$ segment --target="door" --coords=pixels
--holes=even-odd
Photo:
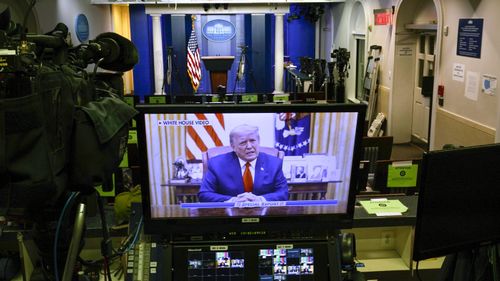
[[[356,83],[355,87],[356,91],[356,98],[360,101],[364,101],[364,95],[365,93],[363,85],[364,85],[364,78],[366,69],[365,68],[365,38],[360,36],[355,37],[356,47],[356,67],[355,65],[356,71]]]
[[[427,97],[422,94],[423,81],[428,79],[425,78],[434,76],[434,59],[436,36],[435,32],[428,32],[426,33],[422,33],[418,35],[416,50],[417,50],[415,68],[416,66],[415,77],[415,85],[413,95],[413,105],[412,128],[412,136],[422,142],[428,143],[428,135],[429,130],[431,97]]]

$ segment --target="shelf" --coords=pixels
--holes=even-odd
[[[436,31],[437,29],[437,24],[424,24],[415,23],[411,24],[407,24],[405,25],[405,29],[410,30],[431,30]]]
[[[401,258],[378,258],[376,259],[359,259],[360,263],[361,261],[366,266],[357,269],[361,272],[369,272],[392,271],[408,271],[409,269],[408,267]]]
[[[366,266],[357,269],[362,272],[376,272],[399,271],[410,271],[416,268],[416,264],[412,259],[412,253],[414,229],[414,225],[401,225],[397,226],[363,227],[343,230],[343,232],[349,232],[354,234],[356,239],[356,244],[357,260]],[[427,260],[421,261],[419,265],[419,270],[440,269],[444,258],[436,258]]]

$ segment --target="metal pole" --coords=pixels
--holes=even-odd
[[[75,220],[72,237],[68,252],[65,266],[63,274],[62,281],[71,281],[72,279],[73,271],[75,264],[79,251],[80,244],[83,232],[85,219],[86,210],[86,206],[84,203],[80,203],[77,211],[75,216]]]

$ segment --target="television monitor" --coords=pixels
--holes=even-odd
[[[429,258],[442,256],[456,252],[472,249],[487,243],[498,243],[500,239],[500,172],[499,168],[500,158],[500,144],[490,144],[447,150],[431,151],[423,155],[421,184],[420,184],[414,245],[413,259],[417,261]]]
[[[196,235],[203,238],[210,233],[223,233],[227,240],[227,233],[244,240],[245,233],[261,235],[275,233],[294,235],[298,232],[319,233],[351,226],[354,208],[356,179],[366,106],[353,104],[249,104],[245,105],[229,104],[212,104],[208,105],[137,105],[139,112],[137,123],[142,174],[141,179],[146,233],[170,235],[176,239]],[[235,157],[229,138],[229,132],[243,124],[258,128],[259,156],[253,170],[255,189],[251,192],[267,200],[243,202],[239,198],[234,202],[225,202],[227,189],[243,191],[242,167],[215,160],[221,156]],[[265,163],[275,163],[265,167],[259,159],[265,152],[268,156]],[[224,155],[215,156],[208,153],[215,150]],[[213,193],[215,197],[206,196],[208,188]],[[299,171],[305,172],[305,176],[298,176]]]

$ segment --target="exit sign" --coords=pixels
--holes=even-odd
[[[375,9],[374,12],[374,21],[375,25],[391,25],[392,23],[392,9]]]

